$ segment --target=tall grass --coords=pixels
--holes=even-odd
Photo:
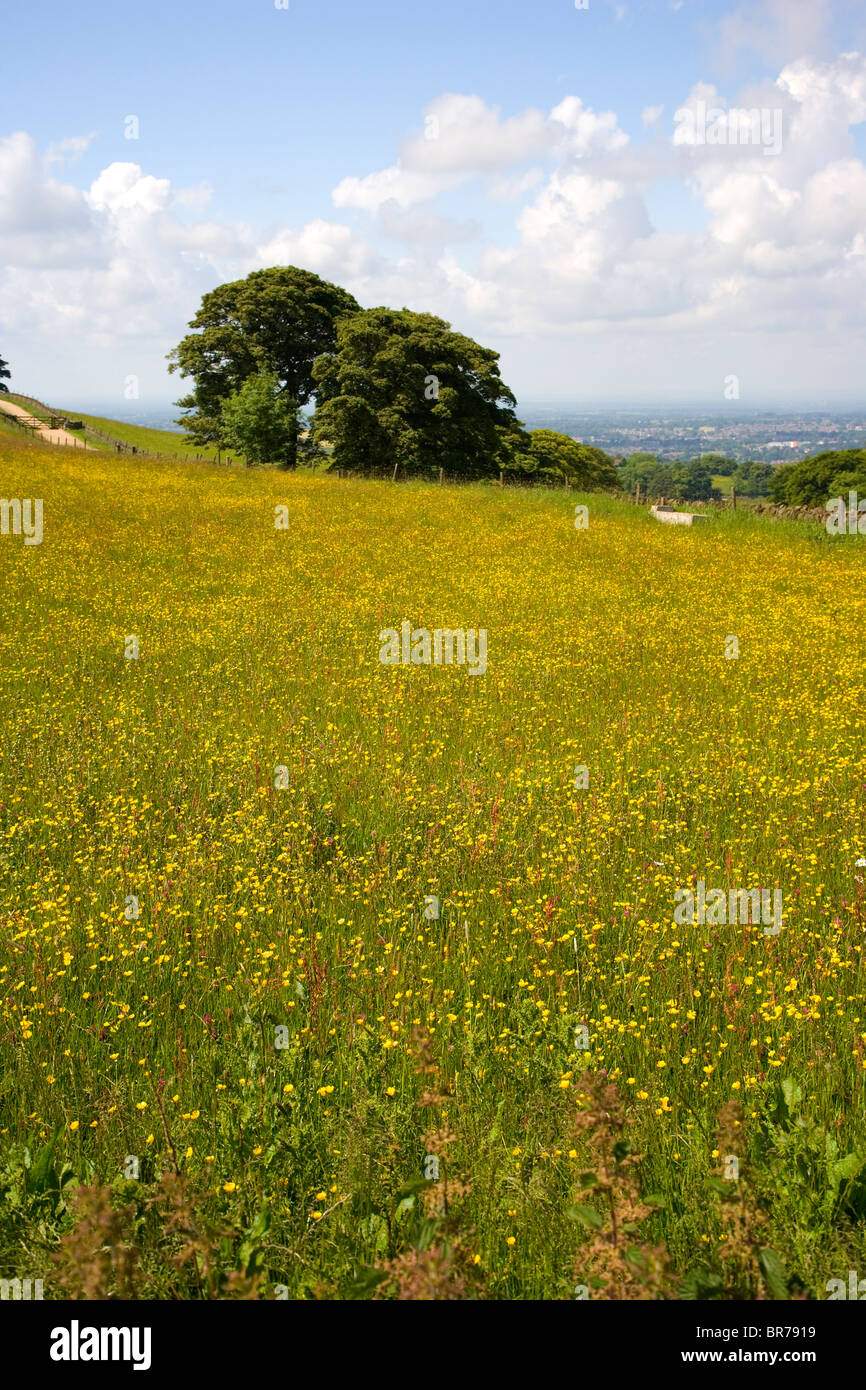
[[[663,527],[627,502],[555,492],[391,484],[15,448],[0,440],[3,496],[44,498],[45,537],[36,548],[2,535],[0,900],[3,1051],[0,1063],[0,1273],[46,1277],[46,1296],[58,1296],[94,1251],[88,1289],[126,1289],[131,1267],[100,1264],[106,1241],[137,1251],[136,1290],[157,1297],[412,1297],[573,1298],[575,1285],[651,1296],[810,1293],[866,1262],[862,1230],[866,1011],[862,965],[866,687],[864,543],[801,524],[719,513],[701,530]],[[758,925],[675,925],[675,892],[700,878],[710,887],[781,887],[785,929],[773,939]],[[380,665],[379,631],[408,619],[415,626],[487,629],[487,675],[456,667]],[[611,1184],[634,1217],[638,1279],[606,1224]],[[629,1129],[621,1156],[597,1138],[607,1113]],[[730,1152],[739,1157],[744,1189],[719,1174]],[[739,1189],[749,1215],[736,1228],[728,1207]],[[589,506],[589,529],[574,528],[574,504]],[[288,505],[288,530],[274,527],[276,505]],[[429,1154],[441,1159],[438,1179],[424,1178]]]

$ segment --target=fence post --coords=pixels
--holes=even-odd
[[[504,487],[504,471],[500,470],[499,480],[499,484],[500,488]]]
[[[439,469],[439,481],[440,487],[443,483],[443,469],[441,466]]]
[[[734,486],[732,485],[731,493],[732,503],[732,508],[735,512],[736,508],[736,491]]]

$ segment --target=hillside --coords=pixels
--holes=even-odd
[[[83,423],[83,428],[70,431],[76,437],[100,452],[117,453],[116,445],[161,457],[190,460],[197,458],[217,460],[216,448],[189,444],[183,435],[164,430],[136,426],[112,419],[89,415],[71,408],[52,408],[41,401],[9,392],[6,398],[23,406],[37,418],[48,420],[54,415],[61,415]],[[13,424],[10,430],[20,433]]]
[[[841,1156],[864,1152],[862,894],[854,864],[866,847],[863,643],[827,638],[862,631],[866,610],[863,539],[834,540],[821,529],[720,512],[702,532],[660,526],[627,502],[555,492],[397,485],[10,446],[0,438],[4,494],[44,499],[43,543],[2,536],[7,622],[0,654],[0,905],[4,1046],[0,1074],[13,1166],[57,1135],[54,1167],[114,1188],[127,1202],[160,1197],[156,1177],[177,1158],[201,1219],[230,1232],[216,1269],[254,1268],[268,1297],[279,1284],[293,1296],[369,1296],[379,1276],[426,1279],[417,1241],[442,1238],[431,1155],[442,1165],[459,1278],[485,1298],[567,1298],[593,1275],[582,1218],[567,1217],[606,1132],[580,1129],[590,1071],[616,1087],[644,1184],[663,1204],[634,1243],[666,1243],[678,1279],[700,1267],[725,1281],[725,1202],[709,1184],[723,1151],[743,1156],[743,1201],[762,1203],[785,1274],[814,1293],[832,1271],[866,1266],[864,1228],[847,1223],[863,1191],[832,1184],[823,1157],[794,1191],[790,1155],[817,1135]],[[710,887],[781,890],[785,926],[772,936],[759,924],[676,925],[676,895],[699,879]],[[487,667],[383,664],[381,632],[407,621],[421,629],[484,629]],[[32,1276],[55,1277],[51,1247],[65,1220],[26,1193],[0,1234],[0,1265],[11,1271],[24,1240]],[[139,1296],[196,1297],[192,1271],[174,1266],[153,1227],[140,1227]],[[734,1151],[714,1136],[736,1101],[741,1122]],[[578,502],[589,506],[588,530],[572,524]],[[135,1157],[137,1182],[123,1178],[123,1155]]]

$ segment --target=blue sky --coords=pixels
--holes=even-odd
[[[848,0],[595,0],[579,11],[571,0],[439,0],[434,4],[342,0],[220,0],[71,6],[48,0],[7,15],[0,132],[0,348],[15,370],[14,387],[55,399],[112,399],[132,377],[143,401],[168,401],[183,388],[165,372],[164,354],[182,335],[203,291],[261,265],[292,261],[349,286],[363,304],[397,303],[439,314],[502,353],[503,375],[521,399],[571,399],[578,403],[731,399],[723,383],[737,377],[740,404],[858,398],[862,327],[854,302],[866,287],[865,6]],[[675,142],[676,112],[700,108],[739,108],[779,111],[784,137],[777,150]],[[7,58],[37,52],[40,66]],[[139,138],[124,138],[134,115]]]

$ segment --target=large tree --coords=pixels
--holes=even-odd
[[[296,410],[308,402],[314,390],[312,367],[317,356],[335,351],[336,327],[341,315],[358,311],[357,301],[346,291],[305,270],[289,266],[255,271],[244,279],[224,284],[203,296],[201,307],[189,325],[192,330],[168,355],[171,371],[194,380],[193,390],[176,404],[190,413],[178,420],[197,443],[222,442],[221,413],[223,402],[238,392],[248,378],[264,372],[275,376],[288,405]],[[297,457],[293,443],[288,461],[292,465]]]
[[[5,384],[3,378],[10,379],[11,375],[6,361],[0,357],[0,392],[8,392],[8,388]]]
[[[521,431],[513,411],[517,400],[500,378],[497,353],[452,330],[448,323],[432,315],[379,307],[344,317],[338,322],[336,352],[320,357],[313,369],[317,400],[314,428],[316,438],[334,445],[332,466],[363,474],[431,475],[440,468],[468,478],[494,475],[510,461],[509,439]]]

